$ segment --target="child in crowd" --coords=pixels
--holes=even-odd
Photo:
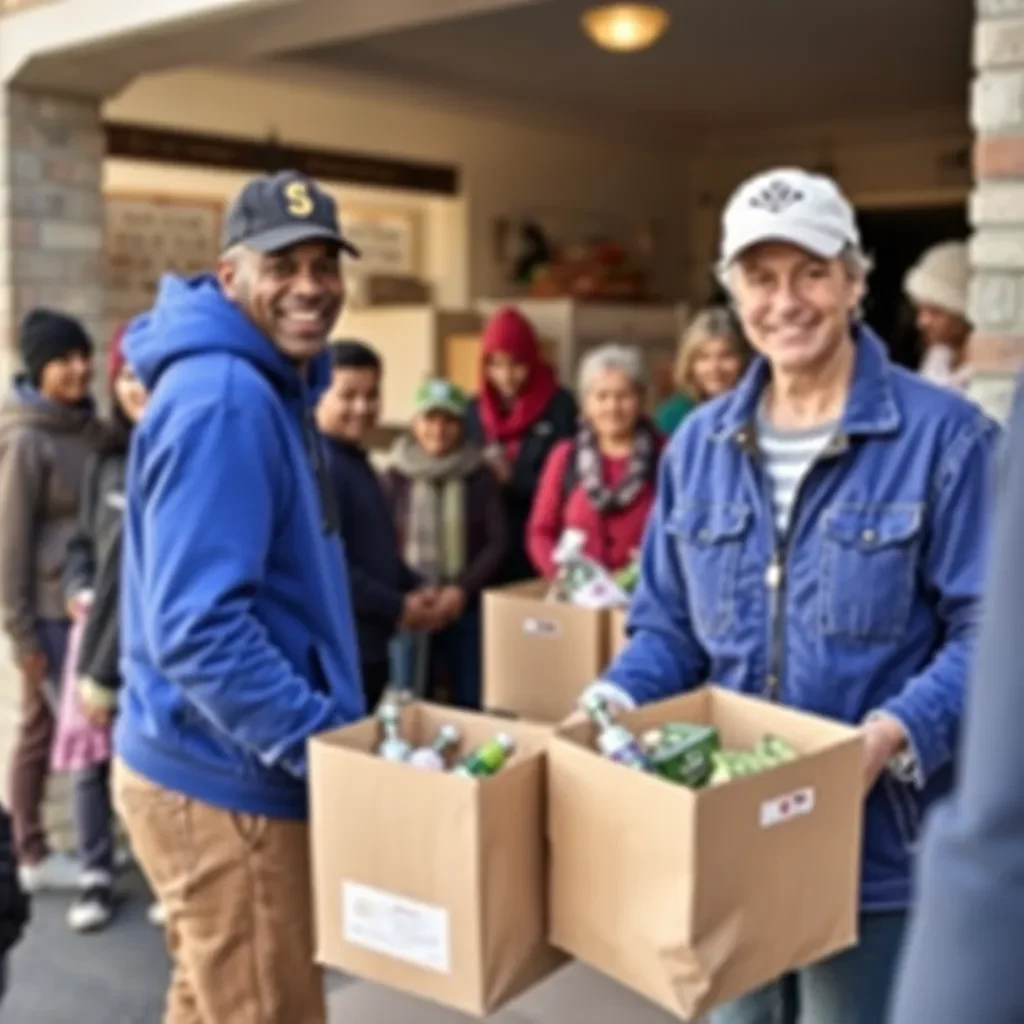
[[[396,646],[396,680],[406,689],[432,688],[440,663],[446,668],[453,704],[467,709],[480,707],[481,616],[480,593],[499,580],[506,552],[506,521],[501,490],[479,447],[467,439],[465,428],[466,398],[456,386],[444,380],[427,380],[417,392],[411,431],[397,440],[384,482],[407,564],[437,590],[428,614],[427,632],[403,634]],[[429,676],[417,685],[418,663]]]
[[[69,910],[68,923],[74,931],[87,932],[103,929],[113,916],[114,838],[109,783],[111,727],[121,683],[119,668],[119,600],[126,458],[131,431],[145,409],[147,393],[122,356],[120,331],[110,345],[108,369],[113,401],[112,424],[105,443],[86,466],[77,529],[70,542],[64,572],[64,588],[71,614],[78,622],[80,636],[75,663],[69,666],[73,690],[64,694],[53,757],[55,767],[77,771],[79,784],[87,777],[91,788],[105,797],[89,814],[79,814],[76,822],[82,871],[81,892]],[[149,913],[154,924],[162,924],[162,911],[155,905]]]
[[[360,341],[340,341],[332,344],[332,382],[317,406],[317,423],[325,438],[328,475],[334,490],[351,587],[359,646],[364,690],[369,711],[377,705],[390,677],[388,645],[399,629],[418,630],[431,626],[433,593],[405,563],[383,487],[368,457],[367,442],[379,419],[382,364],[379,355]]]

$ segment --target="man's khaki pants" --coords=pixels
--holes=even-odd
[[[154,785],[118,761],[114,768],[115,804],[126,826],[136,856],[155,893],[166,909],[166,937],[174,966],[164,1024],[322,1024],[326,1021],[321,972],[314,966],[308,837],[306,824],[225,811]]]

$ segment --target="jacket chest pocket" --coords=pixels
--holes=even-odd
[[[891,639],[902,635],[907,626],[916,585],[916,573],[922,534],[923,505],[919,503],[876,505],[838,505],[826,514],[823,529],[820,588],[820,628],[824,635],[864,640]]]
[[[667,528],[674,537],[683,572],[690,614],[696,624],[698,633],[709,638],[722,636],[732,628],[737,616],[738,578],[739,563],[751,520],[751,507],[743,503],[693,503],[685,502],[674,509],[669,518]]]

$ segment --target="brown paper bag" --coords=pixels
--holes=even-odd
[[[862,752],[859,734],[849,727],[753,698],[710,687],[622,715],[622,723],[636,732],[670,721],[709,723],[719,728],[724,747],[748,748],[767,732],[779,735],[794,745],[802,757],[763,773],[710,789],[694,790],[614,764],[593,751],[594,729],[589,724],[555,734],[549,752],[549,832],[552,848],[552,943],[685,1020],[856,942],[863,800]]]
[[[607,665],[608,612],[545,599],[550,582],[535,580],[486,591],[483,599],[484,707],[501,715],[510,713],[535,722],[557,723],[573,711],[580,693],[597,678]]]
[[[402,735],[415,746],[429,744],[445,722],[457,725],[463,733],[462,752],[467,752],[503,730],[517,740],[517,753],[497,775],[479,782],[385,761],[373,754],[380,737],[373,719],[313,738],[310,745],[311,830],[318,962],[474,1015],[485,1015],[541,979],[565,960],[548,945],[545,751],[549,729],[415,702],[403,710]]]

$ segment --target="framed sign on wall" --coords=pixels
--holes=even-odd
[[[167,272],[190,275],[213,270],[219,253],[223,202],[218,199],[123,193],[105,196],[105,271],[108,318],[116,324],[147,310],[152,305],[161,276]]]
[[[343,233],[361,250],[361,259],[349,268],[353,273],[366,275],[419,276],[422,270],[422,226],[419,212],[409,209],[351,206],[341,210]]]

